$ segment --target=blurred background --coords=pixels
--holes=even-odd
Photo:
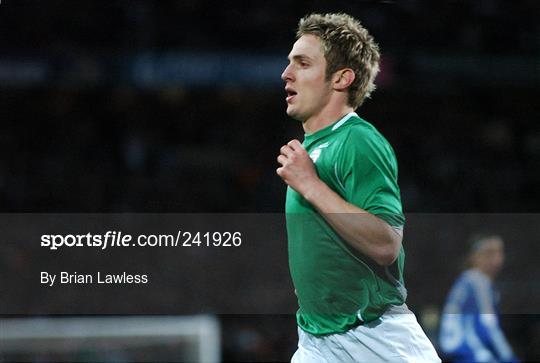
[[[526,215],[536,214],[540,200],[540,2],[533,0],[423,1],[241,1],[169,0],[49,1],[2,0],[0,7],[0,200],[1,212],[184,213],[278,213],[283,212],[285,187],[275,172],[278,149],[292,138],[303,138],[301,125],[285,115],[285,94],[280,76],[293,41],[298,19],[311,12],[346,12],[360,19],[381,46],[382,68],[374,94],[357,112],[373,124],[387,137],[397,153],[404,210],[410,214],[444,215],[450,213],[470,213]],[[454,277],[459,274],[467,229],[427,237],[425,242],[406,245],[408,256],[406,274],[410,306],[416,313],[426,312],[427,324],[437,325],[430,317],[439,310]],[[221,315],[223,360],[235,361],[286,361],[296,347],[296,330],[292,315]],[[506,232],[508,263],[501,276],[502,301],[514,306],[528,300],[538,301],[537,269],[539,237],[533,233],[518,237]],[[539,360],[540,327],[538,314],[509,309],[503,317],[507,334],[519,356],[525,360]],[[429,260],[434,248],[445,261],[444,271],[432,272],[429,267],[441,267],[441,261]],[[231,276],[242,272],[239,266],[230,266]],[[522,271],[520,283],[515,283],[517,271]]]

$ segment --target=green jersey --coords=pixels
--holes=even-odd
[[[383,267],[375,263],[372,259],[355,249],[336,233],[312,205],[293,189],[289,187],[287,191],[286,212],[290,269],[299,304],[297,323],[304,331],[316,335],[320,335],[344,332],[362,323],[377,319],[392,305],[402,305],[407,294],[403,284],[404,251],[402,247],[397,260],[392,266]],[[312,134],[306,134],[303,144],[314,163],[320,179],[345,200],[378,217],[395,227],[402,227],[405,221],[402,211],[399,188],[397,184],[397,164],[394,152],[384,137],[369,123],[363,120],[355,113],[351,113],[333,124]]]

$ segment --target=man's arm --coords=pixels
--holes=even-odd
[[[487,345],[489,346],[490,350],[500,361],[509,362],[519,362],[519,360],[515,355],[502,330],[500,325],[499,318],[496,312],[494,297],[488,282],[486,279],[474,278],[471,281],[471,286],[475,298],[479,308],[479,316],[478,335],[485,337]]]
[[[318,176],[313,163],[306,151],[298,140],[293,140],[281,148],[281,153],[278,157],[278,161],[282,166],[277,169],[277,174],[290,186],[294,189],[316,208],[337,233],[354,248],[373,259],[377,263],[384,266],[392,264],[398,256],[402,240],[402,235],[400,231],[393,228],[383,220],[368,212],[346,201],[326,185]]]

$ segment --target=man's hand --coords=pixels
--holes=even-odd
[[[314,165],[307,152],[299,141],[295,139],[290,141],[287,145],[282,146],[280,150],[281,154],[277,157],[277,161],[281,164],[281,167],[277,168],[276,172],[284,181],[287,184],[297,191],[297,192],[305,197],[308,192],[314,188],[317,184],[321,182],[318,176]]]

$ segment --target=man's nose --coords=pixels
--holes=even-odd
[[[288,65],[284,70],[281,76],[282,80],[287,81],[293,80],[292,71],[291,73],[290,65]]]

